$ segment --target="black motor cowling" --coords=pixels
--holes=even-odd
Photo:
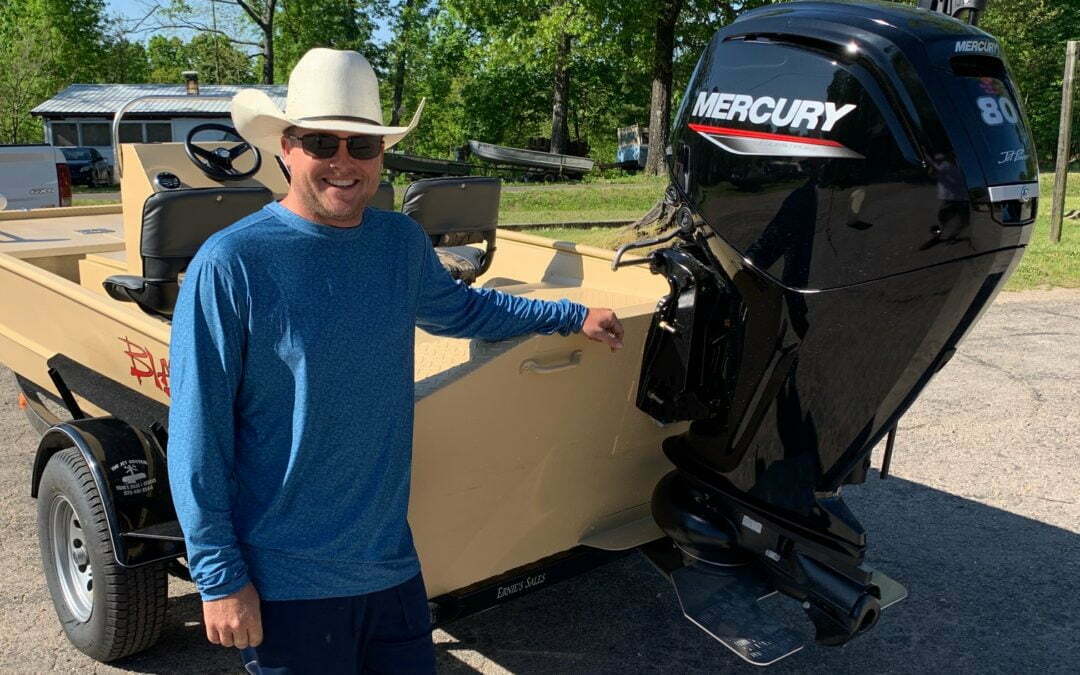
[[[970,25],[935,12],[884,3],[837,4],[796,1],[748,12],[715,36],[696,67],[674,126],[669,160],[675,209],[687,209],[694,218],[680,245],[651,254],[653,272],[666,275],[672,290],[659,304],[645,350],[637,405],[662,422],[691,420],[689,430],[664,442],[665,454],[707,500],[722,530],[770,572],[780,590],[808,602],[823,642],[839,643],[877,621],[871,576],[863,565],[867,534],[838,494],[842,484],[865,478],[870,452],[902,415],[1004,284],[1031,236],[1038,194],[1036,155],[1015,87],[995,38]],[[658,491],[653,512],[669,514],[686,502],[668,487]],[[846,626],[822,638],[831,620]],[[698,541],[696,555],[708,555],[709,547]],[[727,541],[716,549],[730,555]]]

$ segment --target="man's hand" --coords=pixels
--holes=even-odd
[[[623,326],[611,309],[603,308],[589,308],[581,330],[589,339],[607,344],[613,351],[623,347],[622,341],[624,333]]]
[[[263,636],[260,611],[260,598],[254,586],[250,583],[237,592],[220,599],[204,602],[203,607],[207,638],[212,643],[240,649],[257,646],[262,643]]]

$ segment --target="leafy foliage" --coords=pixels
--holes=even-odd
[[[211,84],[232,84],[253,83],[258,80],[248,56],[238,50],[223,36],[205,33],[196,36],[186,43],[176,37],[168,38],[157,34],[149,40],[144,58],[148,63],[147,81],[161,83],[184,83],[182,71],[194,70],[199,73],[200,81]]]
[[[395,89],[401,93],[400,113],[405,121],[423,97],[429,99],[423,123],[401,149],[437,157],[452,157],[469,138],[517,146],[552,135],[556,59],[561,39],[568,36],[566,118],[570,139],[587,142],[592,158],[605,163],[614,160],[617,127],[648,123],[658,16],[664,0],[405,0],[159,0],[158,29],[186,27],[178,38],[175,32],[156,35],[141,44],[105,15],[105,0],[0,0],[0,123],[0,141],[39,141],[42,124],[28,115],[29,109],[73,82],[181,82],[181,70],[197,69],[203,82],[287,81],[289,71],[304,52],[315,46],[355,49],[365,54],[380,74],[385,120],[393,118]],[[991,0],[981,26],[1001,40],[1020,89],[1044,167],[1056,148],[1065,40],[1079,37],[1080,3],[1049,0]],[[697,59],[713,33],[745,10],[770,0],[682,0],[672,53],[671,106],[676,109]]]
[[[284,3],[274,23],[276,56],[275,61],[275,81],[286,82],[293,67],[303,54],[313,47],[323,47],[354,50],[363,53],[369,60],[377,60],[379,54],[372,42],[375,25],[373,18],[373,3],[368,0],[291,0]]]
[[[1042,166],[1051,166],[1057,145],[1060,109],[1067,39],[1080,39],[1080,3],[1051,0],[992,0],[986,13],[979,26],[999,39],[1007,56],[1012,73],[1018,84]],[[1074,114],[1072,136],[1080,142],[1080,115]]]
[[[29,115],[29,110],[72,82],[90,82],[105,81],[113,77],[145,78],[145,70],[137,60],[143,49],[112,33],[104,14],[104,0],[8,0],[0,4],[0,72],[0,140],[13,143],[41,141],[43,125]],[[133,56],[136,63],[128,63]]]

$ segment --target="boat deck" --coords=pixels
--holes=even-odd
[[[124,231],[121,212],[107,213],[61,216],[46,218],[7,218],[0,220],[0,254],[8,254],[21,259],[122,251],[124,244]]]
[[[640,269],[624,270],[616,277],[609,269],[610,253],[586,248],[579,251],[570,244],[557,244],[518,233],[500,233],[499,251],[492,269],[478,284],[523,297],[548,300],[566,299],[590,307],[613,308],[625,322],[649,318],[662,289],[657,279]],[[105,300],[103,281],[110,276],[129,273],[121,212],[68,214],[68,208],[48,217],[19,218],[14,214],[0,215],[0,253],[22,260],[42,271],[57,275]],[[509,340],[496,343],[436,336],[416,330],[415,372],[417,400],[425,397],[465,377],[519,344],[522,340]],[[134,304],[106,299],[115,317],[124,316],[131,327],[148,323],[160,326],[160,320],[143,315]],[[64,292],[81,305],[88,301],[69,291]]]

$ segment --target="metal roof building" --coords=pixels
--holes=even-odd
[[[31,114],[46,119],[54,119],[59,117],[100,116],[111,116],[126,102],[140,96],[167,94],[181,96],[186,94],[185,84],[73,84],[31,110]],[[193,100],[189,102],[183,101],[146,101],[131,110],[140,117],[159,116],[223,117],[228,115],[228,99],[217,101]],[[241,89],[254,88],[263,90],[283,109],[287,89],[286,85],[200,85],[200,94],[208,96],[226,96],[230,98]]]
[[[56,146],[91,146],[112,161],[110,124],[116,111],[127,102],[138,97],[152,95],[185,95],[187,90],[184,84],[73,84],[31,110],[31,114],[44,120],[46,142]],[[288,88],[284,85],[198,85],[200,95],[228,97],[217,100],[162,100],[141,102],[126,112],[120,130],[120,142],[167,142],[184,140],[189,130],[198,124],[212,122],[229,123],[229,104],[233,95],[243,88],[256,88],[264,91],[283,109]]]

